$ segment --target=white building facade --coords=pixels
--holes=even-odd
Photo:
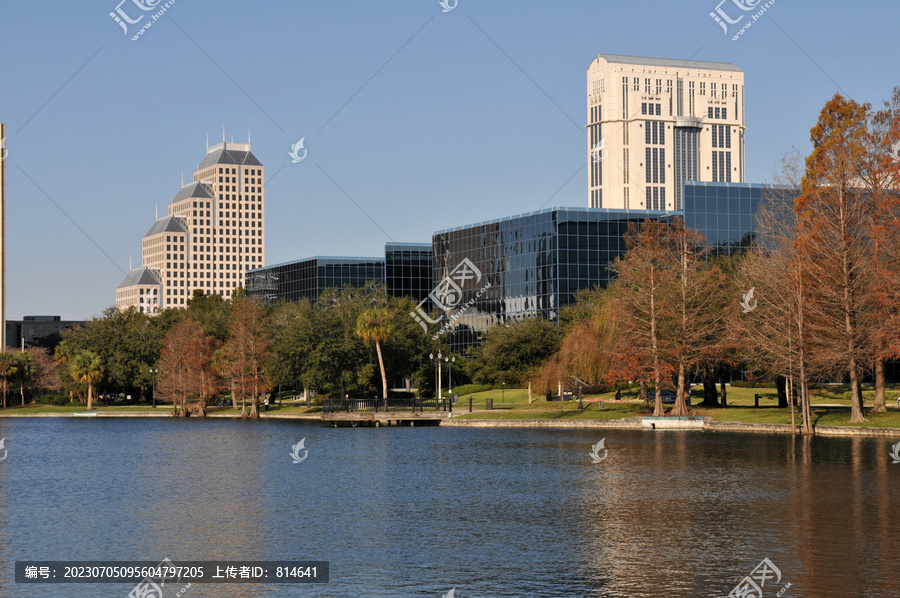
[[[681,194],[683,184],[688,181],[725,182],[744,182],[744,75],[741,69],[729,63],[710,62],[598,54],[587,70],[587,144],[589,207],[634,210],[683,210]]]

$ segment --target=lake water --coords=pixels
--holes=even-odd
[[[324,428],[312,422],[150,419],[0,419],[8,456],[0,465],[0,597],[126,597],[134,584],[86,585],[15,584],[15,560],[329,560],[331,581],[322,585],[250,585],[192,584],[184,597],[439,597],[455,587],[455,597],[724,597],[766,557],[781,571],[781,582],[769,579],[764,596],[900,597],[900,464],[893,464],[888,451],[900,438],[789,438],[783,436],[656,431],[439,428]],[[608,458],[596,464],[587,453],[603,437]],[[302,437],[309,456],[293,465],[289,452]]]

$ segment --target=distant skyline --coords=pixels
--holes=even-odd
[[[879,109],[900,81],[896,62],[898,5],[887,0],[858,4],[825,1],[802,5],[776,1],[733,42],[733,37],[754,13],[739,10],[755,0],[621,3],[597,0],[556,3],[460,0],[448,13],[438,0],[398,0],[387,5],[369,2],[277,2],[254,5],[228,0],[210,4],[177,0],[167,5],[157,0],[104,0],[94,3],[5,3],[0,28],[0,121],[7,123],[7,318],[60,314],[64,320],[90,318],[116,302],[113,290],[130,267],[140,265],[140,238],[176,193],[205,156],[207,140],[247,142],[266,168],[266,260],[270,265],[316,255],[380,256],[387,241],[429,242],[434,231],[554,206],[587,206],[585,70],[598,53],[729,62],[745,71],[747,182],[765,182],[792,146],[809,153],[809,132],[825,103],[837,92]],[[295,163],[289,153],[302,137],[306,157]],[[718,23],[709,13],[743,19],[734,25]]]

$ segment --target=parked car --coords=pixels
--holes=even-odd
[[[676,401],[676,392],[669,390],[661,390],[661,399],[663,403],[669,403],[674,404]],[[655,401],[655,390],[649,390],[648,393],[648,397],[650,401]]]

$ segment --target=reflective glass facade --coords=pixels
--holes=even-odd
[[[783,201],[793,201],[793,195],[785,189],[759,184],[739,183],[691,182],[684,185],[683,195],[684,201],[683,217],[686,226],[704,235],[714,255],[731,253],[749,248],[756,235],[754,219],[760,204],[765,199]]]
[[[389,294],[400,297],[409,296],[417,302],[426,298],[433,288],[432,276],[433,266],[433,252],[431,243],[402,243],[392,242],[385,245],[385,281]],[[427,309],[431,309],[427,302],[423,307],[427,305]]]
[[[638,222],[648,217],[670,217],[671,213],[579,208],[555,208],[439,232],[433,236],[436,284],[448,277],[467,258],[483,279],[462,288],[460,305],[473,302],[456,320],[450,342],[457,351],[479,341],[480,334],[495,324],[528,317],[540,316],[552,321],[557,320],[560,308],[570,303],[579,290],[607,284],[612,276],[609,267],[613,260],[625,251],[624,236],[631,222]]]
[[[495,324],[538,315],[554,322],[558,318],[560,309],[574,301],[574,294],[583,289],[607,285],[613,277],[610,267],[615,258],[625,252],[624,236],[630,223],[648,219],[667,219],[682,216],[687,226],[705,234],[714,254],[728,253],[748,247],[754,236],[754,216],[765,193],[772,193],[771,188],[763,185],[740,183],[704,183],[688,182],[683,189],[684,210],[674,212],[594,209],[590,208],[555,208],[438,232],[433,236],[435,285],[450,278],[464,259],[468,259],[483,278],[459,285],[461,298],[454,305],[472,304],[464,310],[450,310],[437,325],[438,329],[449,321],[448,315],[453,315],[452,332],[447,338],[457,352],[478,341],[481,333]]]
[[[428,243],[392,243],[385,244],[385,258],[361,257],[315,257],[256,269],[247,272],[247,295],[262,297],[268,303],[295,302],[305,297],[315,302],[326,288],[341,288],[346,285],[360,287],[373,280],[384,282],[390,296],[408,296],[418,302],[426,298],[433,287],[432,281],[433,261],[432,245]],[[422,307],[432,308],[428,302]]]
[[[305,297],[315,302],[324,290],[332,287],[341,288],[345,285],[361,287],[367,282],[372,280],[383,281],[385,269],[384,258],[350,257],[313,257],[308,259],[264,267],[247,272],[246,289],[247,296],[260,296],[268,303],[287,302],[295,302]]]

